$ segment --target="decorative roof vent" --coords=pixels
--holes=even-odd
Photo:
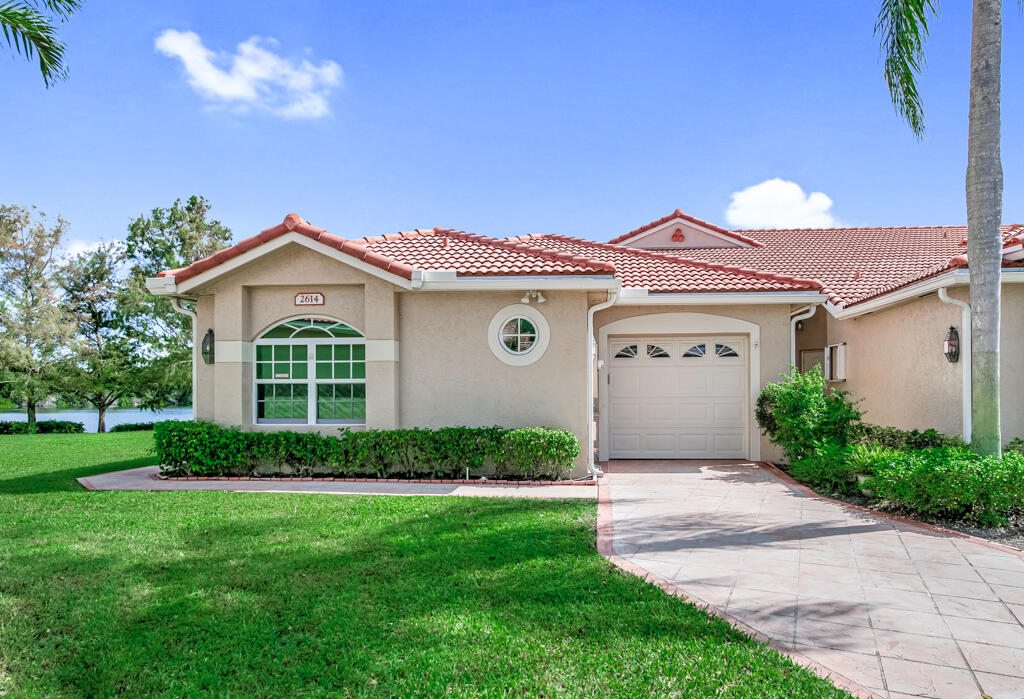
[[[674,242],[684,242],[686,238],[685,234],[682,229],[677,227],[672,234],[671,239]]]

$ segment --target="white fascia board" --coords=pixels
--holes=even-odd
[[[145,285],[148,291],[155,295],[174,295],[177,291],[176,285],[174,281],[173,277],[151,277],[146,279]]]
[[[406,289],[412,289],[412,281],[392,273],[298,233],[289,232],[250,250],[181,283],[178,287],[178,292],[185,292],[211,281],[251,262],[290,243],[296,243],[316,252],[323,254],[342,263]]]
[[[737,247],[750,248],[755,246],[744,241],[723,234],[707,227],[688,220],[681,217],[674,217],[674,218],[660,225],[639,233],[616,244],[624,246],[642,239],[673,225],[685,225],[693,228],[724,241],[732,243]],[[679,250],[684,250],[687,248],[679,248]]]
[[[449,279],[434,279],[425,272],[420,290],[427,291],[461,291],[514,290],[606,290],[619,288],[621,282],[611,276],[569,275],[478,277],[457,277]]]
[[[740,305],[763,304],[792,304],[815,305],[824,304],[827,300],[827,295],[814,291],[774,292],[721,292],[685,293],[650,293],[647,288],[623,288],[616,300],[616,305],[716,305],[733,304]]]
[[[940,275],[855,305],[851,307],[839,307],[830,303],[826,306],[832,316],[839,319],[855,317],[883,309],[922,296],[936,292],[939,288],[969,284],[969,272],[965,269],[957,269]]]

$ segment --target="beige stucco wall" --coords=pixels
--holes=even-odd
[[[373,341],[397,341],[398,361],[367,361],[367,428],[432,427],[456,425],[549,426],[571,430],[584,444],[587,438],[586,292],[545,292],[546,303],[533,305],[545,316],[551,329],[550,342],[541,360],[525,367],[510,366],[498,360],[489,348],[487,330],[496,311],[519,302],[523,292],[445,292],[409,291],[298,245],[288,245],[197,290],[200,336],[213,327],[218,349],[216,365],[199,362],[196,409],[198,418],[254,429],[313,430],[333,434],[338,425],[254,425],[252,402],[252,342],[264,331],[289,318],[318,314],[342,320],[364,333],[369,347]],[[326,297],[324,306],[296,307],[293,300],[298,292],[320,291]],[[577,462],[576,475],[586,474],[585,448]]]
[[[960,308],[942,302],[933,294],[889,309],[847,320],[828,319],[828,344],[846,342],[846,381],[835,384],[860,399],[865,421],[908,429],[934,428],[946,434],[962,434],[962,364],[950,364],[942,353],[942,342],[949,327],[954,326],[962,333]],[[1001,410],[1004,441],[1024,434],[1024,392],[1013,361],[1024,341],[1024,285],[1003,284],[1001,341],[1002,359],[1001,386]],[[969,301],[967,287],[956,287],[949,292],[952,297]]]
[[[790,355],[790,331],[789,316],[791,307],[787,305],[725,305],[721,306],[703,305],[661,305],[655,306],[617,306],[597,312],[595,316],[595,340],[599,336],[600,328],[609,323],[625,318],[643,315],[666,313],[698,313],[735,318],[759,325],[760,330],[760,376],[751,378],[750,392],[755,396],[766,383],[775,381],[788,370]],[[783,453],[764,436],[760,435],[761,458],[765,460],[779,460]],[[686,334],[686,328],[680,328],[679,333]],[[596,390],[600,391],[600,381]]]
[[[545,292],[546,303],[532,305],[543,314],[550,327],[550,342],[542,358],[528,366],[511,366],[500,361],[490,350],[487,333],[492,318],[501,308],[520,303],[522,292],[412,292],[399,295],[398,327],[401,340],[400,370],[401,425],[435,427],[450,425],[546,426],[571,430],[584,446],[587,438],[587,361],[586,329],[587,309],[585,292]],[[577,476],[586,472],[585,446],[577,462]]]

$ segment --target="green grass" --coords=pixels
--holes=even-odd
[[[153,463],[150,431],[113,434],[0,436],[0,696],[202,695],[540,696],[845,697],[831,685],[689,605],[613,568],[594,551],[594,502],[193,492],[91,492],[78,486],[76,477]]]

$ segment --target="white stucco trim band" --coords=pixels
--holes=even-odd
[[[598,379],[601,386],[607,386],[609,369],[608,340],[610,335],[627,334],[657,335],[662,334],[701,334],[714,335],[741,334],[749,336],[748,389],[748,414],[746,435],[748,458],[752,461],[760,461],[760,434],[755,418],[756,400],[761,388],[760,349],[760,325],[732,317],[702,313],[684,312],[673,312],[633,316],[605,324],[599,329],[598,348],[599,366]],[[608,391],[600,391],[599,399],[598,457],[600,461],[608,461],[610,453],[609,435],[610,433]]]
[[[239,340],[215,340],[214,345],[214,361],[219,362],[242,363],[251,363],[253,360],[253,343]]]
[[[827,300],[827,295],[814,291],[776,292],[712,292],[690,293],[651,293],[648,288],[627,287],[622,289],[615,305],[619,306],[642,305],[726,305],[739,304],[743,305],[760,304],[824,304]]]

